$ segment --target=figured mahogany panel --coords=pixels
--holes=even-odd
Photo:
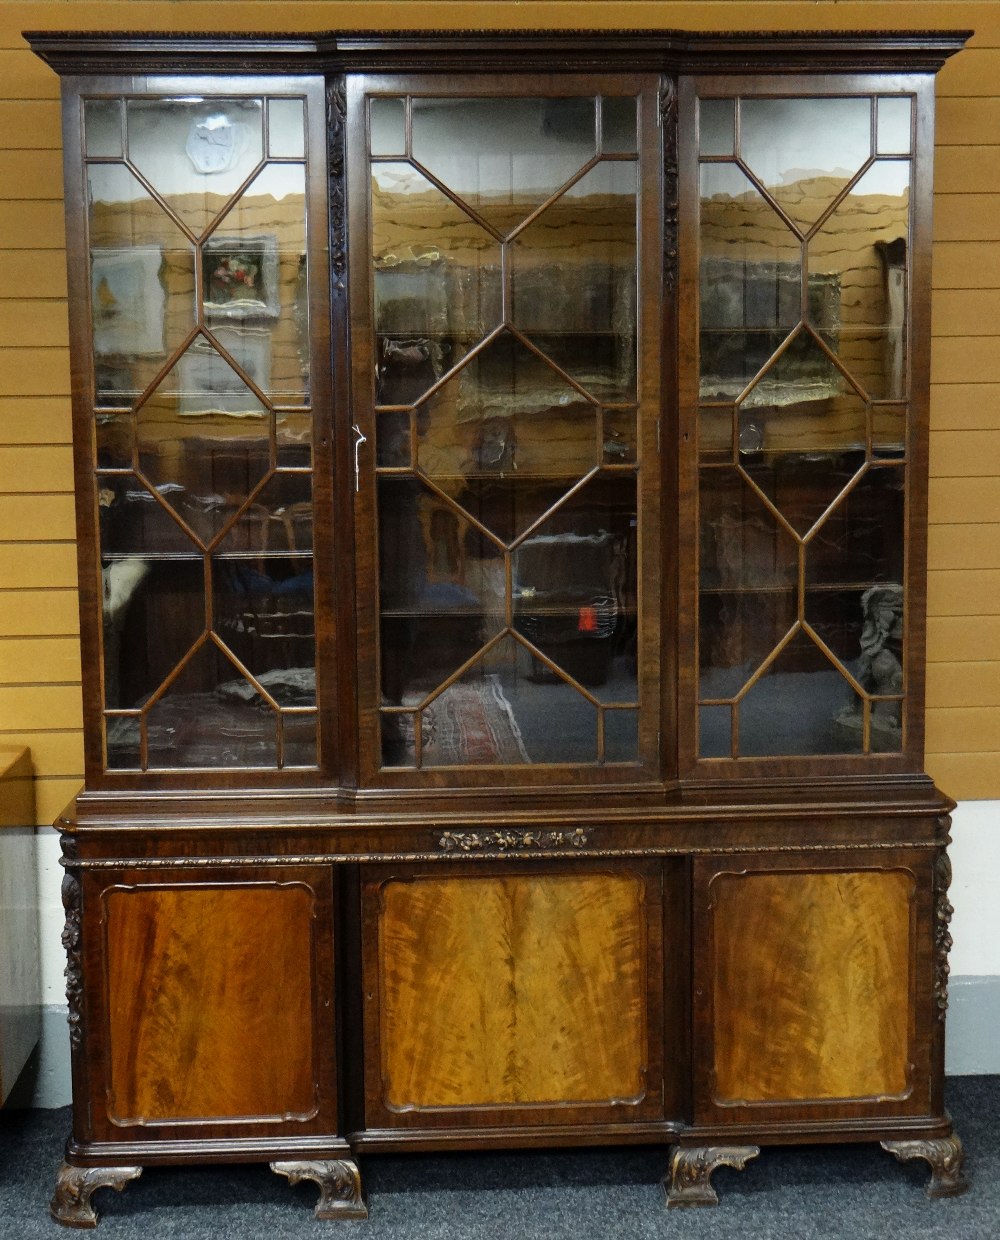
[[[109,1063],[108,1113],[118,1125],[200,1118],[273,1117],[307,1118],[318,1106],[314,1073],[311,946],[314,893],[302,883],[231,884],[113,887],[103,897],[107,960]]]
[[[710,884],[714,949],[714,1097],[717,1104],[898,1096],[907,1090],[912,1052],[910,1031],[911,923],[914,877],[909,871],[895,870],[718,874]]]
[[[641,1099],[645,1089],[648,1036],[646,1002],[646,920],[644,883],[637,875],[588,874],[576,876],[526,875],[388,881],[381,889],[378,979],[381,1003],[381,1064],[384,1101],[393,1109],[577,1103]]]

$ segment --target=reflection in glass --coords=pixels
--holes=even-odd
[[[895,97],[891,96],[882,96],[877,99],[877,126],[876,153],[880,155],[907,154],[911,151],[912,97],[908,96]]]
[[[605,752],[605,761],[609,763],[636,763],[638,756],[638,711],[627,709],[604,710]]]
[[[902,582],[904,542],[904,471],[902,467],[879,467],[869,469],[827,518],[810,541],[806,562],[806,585],[855,583]]]
[[[840,362],[872,398],[901,399],[905,394],[906,370],[907,241],[909,226],[909,160],[876,161],[811,239],[808,250],[810,279],[835,280],[839,299],[836,350]]]
[[[801,632],[794,637],[742,699],[739,709],[739,732],[740,754],[749,757],[808,754],[862,753],[862,732],[840,721],[861,708],[860,699],[847,680],[805,634]]]
[[[700,578],[702,589],[721,588],[757,588],[789,585],[796,580],[798,568],[798,547],[792,536],[783,528],[756,493],[735,470],[724,468],[706,468],[701,471],[700,539],[699,544],[701,560]]]
[[[123,153],[122,102],[118,99],[86,99],[84,105],[85,152],[88,158],[103,157],[121,158]]]
[[[102,554],[106,559],[149,555],[196,556],[199,550],[197,543],[190,538],[175,515],[181,490],[176,483],[165,482],[156,487],[132,474],[116,475],[101,474],[98,478],[98,496]],[[181,501],[180,519],[187,517]]]
[[[699,100],[699,148],[701,156],[733,156],[735,152],[735,99],[708,99]]]
[[[635,399],[637,254],[636,219],[637,168],[633,162],[601,162],[519,234],[512,246],[512,323],[589,393],[602,401],[622,402]]]
[[[633,97],[605,97],[600,100],[601,114],[601,150],[602,154],[621,153],[635,153],[637,149],[637,99]]]
[[[796,620],[796,598],[794,588],[790,585],[755,591],[720,590],[702,591],[699,620],[700,698],[705,699],[729,699],[737,696],[753,675],[787,634]]]
[[[701,262],[700,266],[701,394],[706,401],[736,398],[764,365],[800,319],[802,302],[801,243],[741,171],[731,164],[703,164],[701,170]]]
[[[126,101],[127,156],[171,210],[197,236],[201,235],[262,159],[262,101],[258,99],[207,99],[197,102],[181,99],[130,99]]]
[[[304,114],[303,100],[299,98],[271,98],[268,103],[268,153],[271,158],[303,158],[305,153]]]
[[[603,424],[603,462],[608,465],[634,464],[637,459],[637,411],[633,409],[613,409],[604,411]]]
[[[413,98],[412,103],[412,157],[471,206],[503,236],[572,177],[596,154],[596,115],[594,98],[485,98],[475,99]]]
[[[702,706],[699,710],[699,753],[702,758],[727,758],[731,756],[732,733],[732,707],[728,705],[722,706]]]
[[[748,98],[740,101],[740,155],[753,173],[803,233],[815,223],[871,155],[871,100],[867,98]]]
[[[881,405],[873,405],[872,410],[872,455],[877,458],[903,458],[906,450],[907,411],[905,406]]]
[[[404,156],[406,152],[405,125],[405,100],[401,98],[372,97],[370,101],[370,139],[372,155],[387,156]]]
[[[95,439],[97,468],[103,470],[133,469],[134,431],[132,418],[128,415],[112,414],[98,414],[96,418]]]
[[[406,411],[390,411],[381,413],[378,417],[376,443],[376,458],[378,466],[389,468],[409,468],[411,464],[411,414]]]

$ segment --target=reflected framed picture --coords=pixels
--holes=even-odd
[[[165,354],[164,331],[166,292],[161,279],[162,253],[158,245],[139,249],[93,250],[91,254],[91,286],[94,353],[99,356],[156,356]]]
[[[264,417],[265,408],[227,361],[204,338],[199,338],[184,354],[178,363],[179,387],[179,414],[189,416],[220,413],[240,417]],[[238,331],[222,329],[216,333],[220,342],[255,385],[267,394],[270,383],[270,332],[265,328]]]
[[[215,236],[205,243],[202,253],[203,292],[206,317],[211,320],[230,319],[277,319],[280,312],[278,277],[279,268],[276,236],[272,234],[255,235]]]

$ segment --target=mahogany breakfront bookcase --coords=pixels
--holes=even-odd
[[[942,1102],[949,913],[948,801],[922,772],[931,174],[934,74],[966,34],[719,35],[598,33],[341,34],[310,37],[30,34],[30,45],[62,75],[86,735],[86,787],[62,823],[75,1121],[52,1207],[61,1223],[94,1225],[91,1194],[161,1162],[256,1160],[321,1187],[320,1217],[366,1215],[357,1156],[368,1152],[632,1142],[674,1147],[665,1185],[669,1205],[714,1205],[713,1168],[744,1165],[765,1143],[868,1140],[932,1166],[931,1195],[962,1191],[962,1151]]]

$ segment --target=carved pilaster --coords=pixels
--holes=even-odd
[[[330,260],[333,291],[340,293],[345,289],[347,257],[346,192],[345,162],[346,148],[346,92],[344,76],[329,79],[327,86],[327,103],[328,175],[330,223]]]
[[[664,76],[661,80],[659,94],[659,113],[662,136],[663,164],[663,282],[665,291],[670,295],[676,291],[678,262],[678,150],[677,91],[675,78]]]
[[[932,1174],[925,1190],[930,1198],[959,1196],[970,1187],[963,1173],[964,1150],[960,1138],[953,1134],[947,1137],[909,1140],[884,1140],[879,1144],[901,1162],[919,1158],[927,1161],[931,1168]]]
[[[65,971],[69,1029],[71,1046],[75,1052],[80,1046],[83,1038],[82,1009],[83,984],[82,973],[82,912],[81,889],[76,874],[68,870],[64,875],[61,889],[62,901],[66,916],[62,937],[62,943],[66,953],[67,961]]]
[[[948,1005],[949,953],[953,943],[949,928],[954,909],[948,898],[948,892],[952,878],[952,868],[947,848],[951,841],[949,833],[950,817],[943,814],[938,820],[938,835],[940,846],[934,869],[934,883],[935,909],[934,916],[935,972],[934,995],[938,1019],[944,1021]]]
[[[91,1196],[98,1188],[109,1187],[121,1192],[127,1184],[141,1176],[142,1168],[138,1166],[110,1167],[76,1167],[63,1162],[58,1171],[54,1194],[50,1204],[51,1215],[58,1222],[66,1226],[81,1228],[93,1228],[97,1226],[98,1217],[91,1204]]]
[[[760,1148],[756,1146],[680,1147],[674,1148],[668,1175],[661,1181],[669,1208],[684,1207],[717,1206],[719,1202],[718,1196],[710,1181],[711,1174],[721,1165],[742,1170],[748,1161],[760,1155]]]
[[[270,1164],[272,1171],[287,1178],[290,1184],[294,1185],[310,1179],[320,1187],[320,1197],[315,1210],[315,1218],[320,1219],[363,1219],[368,1217],[359,1168],[352,1159],[287,1162],[274,1162]]]

